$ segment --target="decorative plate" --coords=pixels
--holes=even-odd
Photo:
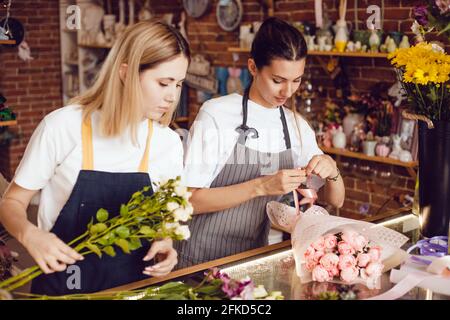
[[[188,15],[194,18],[198,18],[202,16],[208,10],[210,6],[211,0],[183,0],[183,4],[184,8]]]
[[[241,0],[219,0],[217,7],[216,14],[218,23],[221,28],[226,31],[232,31],[236,29],[239,25],[242,19],[243,11]]]

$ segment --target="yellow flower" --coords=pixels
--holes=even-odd
[[[435,45],[424,42],[410,48],[405,48],[399,49],[388,55],[388,58],[395,67],[403,70],[403,82],[410,82],[422,85],[444,83],[450,80],[450,56],[445,53],[445,52]]]

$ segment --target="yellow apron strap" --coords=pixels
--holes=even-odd
[[[92,133],[92,129],[90,117],[87,121],[83,121],[82,126],[82,169],[85,170],[93,170],[93,152]]]
[[[91,121],[89,118],[87,121],[82,123],[82,158],[83,156],[82,165],[82,170],[93,170],[93,154],[92,131]],[[153,132],[153,124],[152,120],[148,120],[148,134],[144,154],[139,167],[138,171],[144,173],[148,173],[148,167],[149,155],[150,143]]]
[[[152,137],[153,131],[153,121],[149,119],[148,122],[148,134],[145,149],[144,154],[139,167],[138,171],[144,173],[148,173],[149,152],[150,146],[150,142]]]

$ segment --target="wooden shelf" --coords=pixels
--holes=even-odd
[[[332,148],[328,148],[321,145],[321,150],[326,153],[331,154],[363,160],[372,161],[387,164],[399,166],[407,168],[414,168],[418,166],[418,161],[409,162],[405,162],[387,157],[371,156],[366,155],[362,153],[356,152],[352,152],[348,150],[344,149]]]
[[[325,56],[348,57],[352,57],[375,58],[386,58],[387,60],[388,54],[386,53],[381,53],[359,52],[345,52],[323,51],[308,51],[308,55],[317,56]],[[230,47],[229,49],[228,47],[228,52],[239,53],[249,53],[250,49],[241,48],[235,47]]]
[[[0,40],[0,44],[3,45],[3,44],[10,45],[15,45],[16,43],[16,41],[14,40]]]
[[[0,127],[4,127],[17,125],[17,120],[13,120],[9,121],[0,121]]]
[[[62,29],[63,32],[72,33],[77,33],[77,29]]]
[[[87,44],[79,43],[78,46],[84,48],[102,49],[111,49],[112,47],[112,45],[101,45],[91,44]]]

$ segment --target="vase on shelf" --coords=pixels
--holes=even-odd
[[[363,115],[355,113],[349,113],[344,117],[343,122],[343,130],[347,138],[348,139],[351,135],[356,125],[362,122],[363,120]]]
[[[375,147],[377,143],[377,141],[375,140],[366,140],[362,142],[363,148],[363,153],[368,156],[375,156]]]
[[[387,157],[389,154],[390,150],[389,143],[390,138],[389,136],[385,136],[383,137],[378,137],[378,142],[376,145],[375,150],[376,156],[385,157]]]
[[[334,148],[338,148],[343,149],[346,147],[346,143],[347,139],[345,134],[344,134],[342,126],[339,126],[339,127],[335,133],[334,132],[332,140],[333,146]]]

